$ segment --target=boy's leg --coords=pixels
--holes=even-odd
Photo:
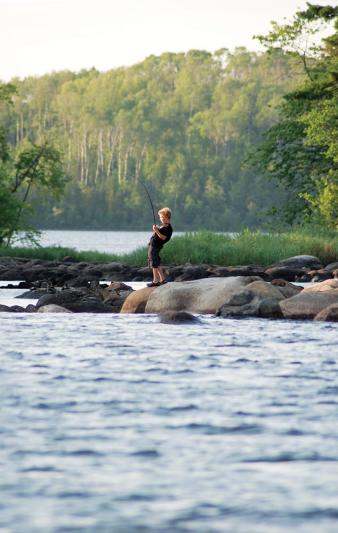
[[[165,275],[163,270],[162,267],[159,267],[158,270],[160,281],[162,284],[165,280]]]
[[[153,282],[158,283],[156,282],[160,282],[162,281],[161,278],[159,271],[160,269],[157,267],[153,267]]]
[[[153,268],[153,281],[163,283],[165,280],[165,275],[162,268],[160,267],[155,267],[157,268]]]

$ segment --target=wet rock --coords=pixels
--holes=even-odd
[[[258,277],[242,276],[237,277],[219,278],[213,277],[192,281],[168,283],[155,289],[151,294],[146,305],[145,313],[160,313],[168,311],[186,311],[199,314],[214,314],[221,307],[228,296],[238,291],[250,283],[259,279]]]
[[[160,314],[159,317],[159,322],[167,324],[185,324],[189,323],[200,324],[201,320],[197,317],[192,314],[185,311],[168,311]]]
[[[146,305],[151,294],[157,287],[145,287],[145,288],[134,291],[130,294],[128,296],[124,302],[122,307],[120,313],[144,313]]]
[[[14,298],[33,299],[38,299],[47,294],[55,294],[55,289],[51,288],[38,288],[36,289],[32,289],[17,296]]]
[[[26,309],[21,306],[17,305],[13,305],[12,307],[11,305],[11,308],[14,312],[19,313],[27,312],[26,311]]]
[[[332,304],[321,311],[315,316],[315,320],[320,321],[329,321],[338,322],[338,304]]]
[[[35,305],[31,304],[30,304],[26,306],[25,311],[27,313],[33,313],[37,312],[37,309]]]
[[[38,308],[37,312],[40,313],[71,313],[73,312],[61,306],[54,304],[48,304],[50,305],[45,305]]]
[[[314,292],[304,289],[302,292],[295,296],[286,299],[280,302],[280,306],[284,317],[290,319],[312,319],[327,307],[334,304],[338,304],[338,289],[334,289]]]
[[[15,312],[11,307],[4,305],[0,304],[0,313],[3,312],[13,312],[11,313]]]
[[[65,289],[52,294],[47,294],[41,297],[37,302],[36,307],[39,308],[45,305],[55,304],[74,312],[103,313],[110,313],[119,311],[123,301],[119,302],[120,306],[118,311],[115,310],[117,306],[115,306],[104,304],[100,295],[93,292],[88,289]]]

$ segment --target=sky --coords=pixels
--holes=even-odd
[[[200,49],[212,52],[221,48],[233,49],[238,46],[244,46],[251,50],[261,50],[259,43],[253,39],[253,35],[269,33],[271,19],[280,22],[291,19],[297,9],[306,7],[306,0],[0,0],[0,80],[7,81],[14,77],[38,75],[60,70],[70,70],[77,71],[94,67],[102,71],[138,63],[150,55],[159,55],[164,52],[185,52],[191,49]],[[312,0],[317,4],[337,5],[338,0]]]

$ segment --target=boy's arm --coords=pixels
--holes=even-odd
[[[156,234],[161,240],[166,240],[167,238],[167,236],[161,233],[157,225],[153,225],[153,230]]]

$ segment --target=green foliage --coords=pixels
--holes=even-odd
[[[230,266],[251,265],[267,266],[277,261],[296,255],[307,254],[319,257],[324,265],[338,260],[338,235],[336,231],[324,231],[319,228],[311,228],[277,234],[271,234],[244,230],[240,233],[233,236],[210,232],[196,232],[174,237],[163,249],[161,255],[164,264],[210,264]],[[72,249],[59,247],[53,248],[10,248],[0,247],[0,256],[6,256],[36,258],[48,260],[62,260],[66,255],[81,261],[93,262],[116,261],[135,266],[143,266],[147,264],[147,249],[142,247],[127,255],[115,255],[96,252],[78,252]]]
[[[18,231],[24,231],[27,237],[34,238],[34,230],[25,219],[26,213],[30,211],[31,207],[27,200],[31,189],[42,190],[44,189],[58,197],[63,191],[65,182],[61,159],[60,152],[46,141],[38,143],[30,142],[27,137],[14,148],[7,142],[8,132],[5,127],[0,127],[0,242],[10,243]],[[13,85],[0,85],[0,111],[4,112],[11,104],[16,91]]]
[[[272,32],[266,37],[259,37],[271,53],[276,47],[302,61],[307,78],[297,89],[287,94],[280,108],[280,121],[266,132],[264,143],[257,149],[252,159],[253,163],[266,177],[276,179],[288,192],[287,201],[282,213],[288,224],[303,221],[316,221],[332,227],[337,227],[338,211],[338,7],[309,5],[307,10],[297,12],[292,23],[280,26],[274,22]],[[322,41],[320,45],[309,45],[312,36],[324,27],[331,26],[334,21],[334,33]],[[281,216],[281,212],[276,210],[277,215]]]
[[[250,53],[243,47],[232,52],[222,49],[213,53],[197,50],[176,54],[170,53],[149,57],[139,64],[106,72],[59,73],[18,81],[14,104],[3,117],[13,147],[28,139],[38,144],[41,136],[48,135],[64,153],[66,173],[70,180],[66,187],[64,199],[57,201],[51,199],[42,205],[39,195],[31,195],[37,214],[32,220],[41,227],[109,229],[151,228],[152,216],[140,180],[149,185],[156,208],[168,204],[173,210],[175,228],[228,230],[261,225],[261,209],[279,201],[283,195],[273,182],[263,184],[260,172],[241,166],[247,150],[256,146],[265,130],[276,122],[276,107],[282,96],[300,77],[294,73],[294,59],[278,51],[270,55]]]

